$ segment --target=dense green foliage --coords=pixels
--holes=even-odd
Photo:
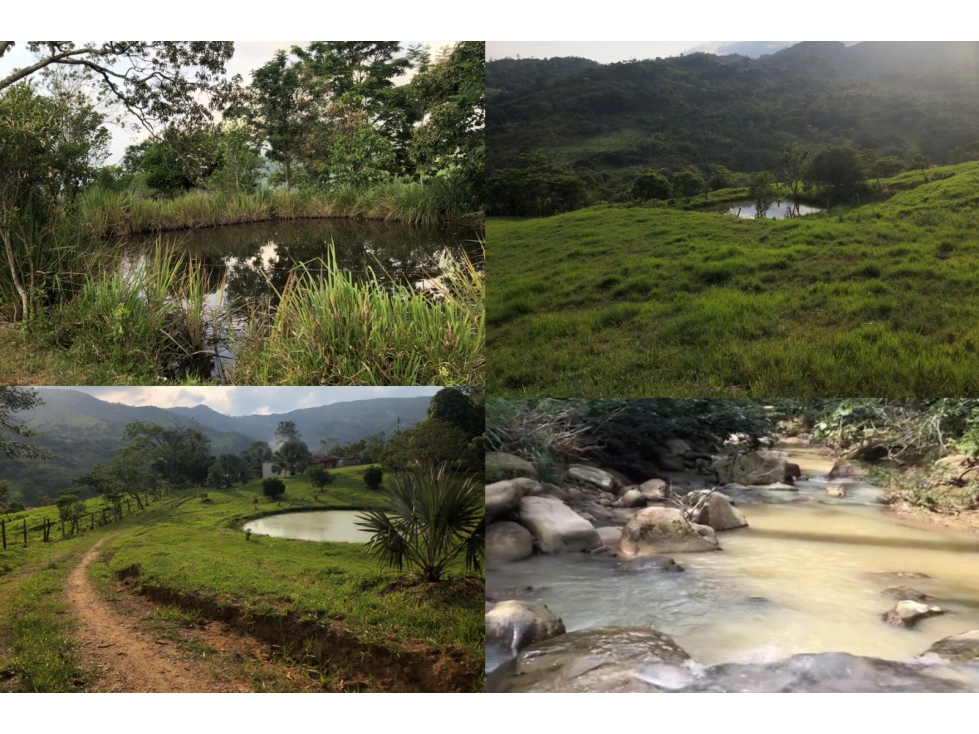
[[[383,471],[381,467],[376,465],[373,465],[366,468],[363,473],[363,481],[369,488],[375,490],[379,488],[383,480]]]
[[[712,213],[648,207],[599,207],[535,221],[490,220],[488,235],[493,243],[494,283],[488,303],[488,389],[496,395],[663,396],[970,396],[979,394],[976,275],[979,263],[972,245],[979,222],[976,206],[979,164],[973,162],[930,171],[927,184],[916,170],[881,181],[883,201],[793,219],[740,219]]]
[[[540,179],[543,189],[561,180],[563,189],[581,188],[582,204],[562,206],[544,214],[626,196],[637,174],[661,168],[670,177],[693,166],[702,178],[713,178],[712,165],[738,172],[785,171],[784,149],[796,145],[814,152],[833,146],[849,146],[867,155],[869,164],[878,159],[910,161],[921,154],[936,163],[963,163],[978,136],[975,121],[979,113],[979,76],[975,74],[977,47],[975,43],[917,43],[867,42],[848,47],[840,43],[807,42],[758,59],[697,53],[678,57],[600,65],[582,58],[502,59],[488,63],[486,71],[489,108],[487,175],[489,213],[504,215],[532,215],[507,206],[495,192],[530,153],[544,155],[556,169]],[[798,168],[794,177],[786,173],[785,182],[799,181]]]

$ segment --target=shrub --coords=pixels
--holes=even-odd
[[[285,484],[281,479],[274,477],[270,477],[263,480],[262,484],[263,488],[263,494],[272,499],[276,499],[285,493]]]
[[[363,476],[364,481],[367,486],[372,489],[377,489],[381,484],[383,477],[383,470],[378,465],[372,465],[365,470]]]
[[[327,470],[320,466],[314,466],[306,471],[305,473],[309,480],[311,485],[319,489],[321,489],[334,481],[335,477]]]

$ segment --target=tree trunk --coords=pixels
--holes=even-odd
[[[23,316],[25,320],[29,317],[29,302],[28,295],[20,279],[16,265],[13,252],[10,231],[5,225],[0,228],[0,234],[3,238],[9,266],[14,286],[18,293],[22,302]]]

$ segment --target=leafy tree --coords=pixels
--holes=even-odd
[[[927,182],[926,171],[930,165],[929,159],[925,156],[921,154],[915,154],[910,161],[910,168],[921,171],[924,181]]]
[[[237,481],[243,485],[247,483],[252,475],[251,467],[245,458],[237,454],[225,453],[217,456],[208,473],[208,484],[217,488],[232,487]]]
[[[283,443],[273,455],[273,468],[277,471],[286,470],[294,474],[303,473],[313,457],[306,444],[298,439],[290,438]]]
[[[451,424],[459,428],[468,438],[482,433],[484,426],[484,412],[481,406],[477,406],[467,394],[458,388],[444,388],[432,397],[427,413],[429,419]]]
[[[775,187],[774,177],[770,172],[763,171],[752,174],[749,179],[749,196],[755,202],[756,208],[756,217],[763,218],[776,199],[777,194]]]
[[[651,172],[638,175],[633,182],[631,192],[633,198],[640,201],[655,200],[665,200],[670,198],[671,190],[671,185],[668,179],[659,173]]]
[[[433,63],[422,61],[419,71],[410,83],[419,98],[422,123],[415,128],[411,143],[413,160],[425,175],[444,174],[457,181],[463,191],[464,207],[472,212],[485,207],[485,41],[465,41],[457,44]]]
[[[0,479],[0,507],[5,510],[7,503],[11,486],[9,480],[4,479]]]
[[[700,176],[691,171],[684,170],[679,172],[674,175],[672,183],[672,191],[675,196],[683,198],[687,198],[695,196],[703,191],[704,187],[704,181]]]
[[[872,165],[871,171],[871,175],[878,179],[895,176],[906,170],[906,164],[902,159],[896,156],[884,156],[876,159]]]
[[[380,466],[373,465],[364,470],[363,479],[366,485],[371,489],[377,489],[381,484],[383,480],[383,471]]]
[[[336,478],[328,470],[321,466],[314,466],[306,471],[305,475],[309,478],[310,484],[320,490],[333,482]]]
[[[242,455],[249,467],[251,471],[258,471],[260,476],[261,463],[271,462],[274,454],[271,448],[267,443],[260,441],[256,441],[251,443]]]
[[[47,457],[51,454],[35,446],[16,439],[32,437],[33,433],[25,423],[26,416],[18,416],[14,414],[22,414],[44,404],[36,390],[30,388],[8,387],[0,386],[0,454],[8,459],[17,458],[35,459]]]
[[[80,501],[75,494],[68,492],[61,493],[56,502],[59,513],[59,517],[61,521],[68,524],[71,533],[77,532],[80,518],[86,513],[86,504]]]
[[[103,497],[113,510],[116,519],[122,519],[122,511],[123,489],[120,485],[118,476],[104,467],[100,463],[96,463],[89,472],[74,479],[77,483],[88,487]]]
[[[34,41],[26,44],[28,50],[39,56],[35,63],[15,71],[0,80],[0,92],[41,71],[59,68],[84,69],[88,75],[88,80],[100,99],[118,102],[148,128],[159,122],[166,124],[178,118],[197,120],[210,119],[209,105],[220,106],[234,87],[225,77],[225,66],[234,53],[234,43],[221,41],[114,41],[77,45],[73,42],[59,41]],[[0,59],[15,46],[13,41],[0,41]]]
[[[275,438],[282,441],[293,439],[298,440],[302,437],[296,425],[293,421],[280,421],[275,430]]]
[[[144,173],[147,186],[158,191],[168,194],[203,186],[218,168],[220,161],[220,139],[215,128],[209,126],[181,127],[171,125],[164,129],[161,135],[147,145],[131,146],[127,151],[126,165]]]
[[[231,113],[242,115],[251,125],[255,135],[267,145],[267,156],[271,160],[283,165],[287,192],[292,189],[293,165],[299,153],[303,140],[314,120],[320,94],[315,85],[311,84],[302,64],[298,62],[290,62],[286,52],[279,50],[273,59],[252,73],[252,79],[245,100],[234,107]]]
[[[229,121],[224,124],[219,136],[217,149],[219,164],[208,180],[208,189],[238,193],[253,193],[258,185],[259,172],[263,162],[248,127],[240,122]]]
[[[486,179],[486,211],[496,215],[523,216],[547,216],[580,208],[587,204],[587,182],[574,173],[552,164],[543,156],[534,154],[525,156],[518,160],[519,167],[495,169]]]
[[[444,467],[436,467],[427,471],[398,475],[390,482],[385,492],[389,506],[382,510],[370,510],[360,516],[357,525],[373,533],[368,551],[383,563],[403,571],[406,566],[418,572],[426,581],[438,582],[457,559],[464,558],[467,572],[479,572],[484,558],[485,523],[483,510],[484,496],[483,488],[470,479],[458,479]]]
[[[858,194],[865,178],[864,170],[858,154],[853,148],[842,146],[825,148],[818,152],[808,167],[806,177],[808,182],[824,188],[829,198],[836,201],[846,201]]]
[[[734,178],[732,172],[725,166],[718,164],[711,164],[707,167],[709,173],[707,183],[707,188],[711,191],[734,187]]]
[[[131,440],[135,451],[139,451],[149,458],[152,468],[159,474],[173,487],[189,486],[203,483],[206,479],[208,469],[212,461],[209,454],[210,440],[199,430],[179,421],[169,427],[142,421],[134,421],[126,426],[125,437]]]
[[[781,182],[786,184],[792,191],[793,199],[798,199],[800,183],[804,180],[810,157],[810,151],[795,142],[786,147],[779,156],[779,170]]]
[[[117,483],[121,491],[135,500],[139,510],[143,509],[141,496],[155,492],[159,486],[159,474],[145,469],[151,460],[151,456],[138,448],[130,446],[125,448],[116,456],[112,460],[108,470]]]
[[[284,494],[286,489],[285,484],[282,480],[276,477],[269,477],[262,480],[263,494],[271,499],[276,499]]]

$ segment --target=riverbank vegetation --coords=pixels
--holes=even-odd
[[[279,219],[340,217],[384,220],[422,226],[457,224],[480,228],[483,192],[483,43],[462,41],[433,60],[423,48],[404,49],[398,42],[316,42],[284,52],[253,72],[250,83],[225,77],[224,68],[233,51],[232,43],[109,42],[96,49],[56,42],[31,44],[39,64],[0,80],[0,231],[5,263],[0,270],[0,328],[24,330],[22,358],[31,352],[51,352],[38,376],[18,374],[21,383],[50,379],[54,384],[234,380],[233,374],[185,369],[205,352],[202,334],[252,316],[248,304],[220,303],[226,314],[207,313],[203,302],[216,285],[204,283],[201,263],[188,261],[179,250],[146,253],[144,273],[122,258],[126,246],[115,237]],[[483,305],[466,299],[467,318],[445,316],[445,302],[424,292],[401,290],[387,298],[406,300],[412,314],[430,310],[429,324],[442,324],[429,343],[449,343],[427,370],[404,369],[414,379],[477,385],[483,376],[471,361],[453,365],[456,337],[473,342],[481,340],[480,325],[467,316]],[[89,99],[94,87],[151,133],[144,142],[131,146],[120,164],[105,165],[110,143],[106,114]],[[376,325],[357,338],[383,343],[386,353],[404,353],[400,333],[411,326],[402,319],[386,319],[384,333]],[[347,385],[361,372],[383,378],[359,367],[345,374],[335,369],[298,376],[306,384],[336,379]],[[99,69],[141,63],[120,87],[107,83]],[[366,282],[357,296],[378,302],[385,297],[375,282]],[[293,292],[312,282],[299,266]],[[462,264],[459,270],[481,281],[482,269]],[[342,282],[343,274],[306,262]],[[246,331],[255,337],[261,325],[254,320]],[[408,74],[411,81],[398,87],[393,80]],[[0,381],[11,382],[14,375],[0,373]]]

